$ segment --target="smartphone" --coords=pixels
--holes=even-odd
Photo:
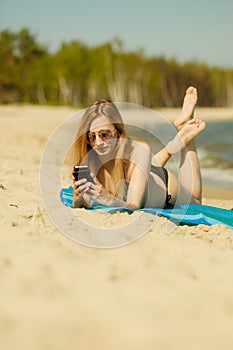
[[[87,179],[88,182],[90,182],[94,183],[93,179],[90,174],[90,169],[88,165],[83,165],[81,166],[74,166],[73,176],[74,176],[76,181],[80,180],[84,178]]]

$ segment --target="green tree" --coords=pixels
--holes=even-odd
[[[114,38],[110,41],[98,46],[90,47],[81,41],[63,42],[56,53],[49,53],[47,49],[37,41],[36,37],[26,27],[15,33],[8,30],[0,31],[0,103],[29,102],[44,104],[49,103],[69,104],[79,106],[85,106],[100,98],[110,98],[114,101],[132,102],[150,107],[179,107],[182,103],[185,89],[190,85],[196,86],[199,91],[199,106],[233,106],[233,70],[226,70],[216,67],[210,67],[206,64],[195,62],[187,62],[183,64],[174,59],[167,60],[163,57],[145,57],[142,50],[126,52],[122,41],[118,38]]]
[[[0,32],[0,103],[9,103],[14,102],[19,99],[19,93],[17,83],[17,65],[18,61],[14,54],[15,50],[15,34],[7,30]]]

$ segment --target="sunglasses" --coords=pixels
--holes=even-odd
[[[114,137],[113,135],[113,131],[116,129],[114,128],[113,130],[107,129],[101,130],[97,132],[88,132],[87,135],[87,140],[90,144],[91,143],[95,142],[96,138],[96,135],[101,138],[101,140],[105,141],[108,140],[112,139]]]

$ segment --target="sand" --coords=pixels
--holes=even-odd
[[[1,151],[0,174],[0,230],[0,348],[4,350],[34,350],[93,349],[98,350],[185,349],[232,349],[233,345],[232,327],[233,321],[233,231],[222,225],[216,225],[209,227],[205,225],[176,227],[171,234],[165,234],[169,221],[160,217],[141,238],[126,246],[108,250],[88,248],[73,242],[60,233],[49,219],[41,201],[39,185],[39,169],[41,156],[48,138],[56,126],[76,110],[64,107],[0,106],[0,147]],[[110,227],[130,221],[131,217],[127,213],[105,214],[91,214],[79,209],[79,216],[95,224]],[[209,188],[204,188],[204,203],[230,209],[233,208],[233,191]],[[209,111],[207,120],[213,112],[213,119],[217,120],[223,115],[228,115],[229,111]],[[151,220],[150,214],[144,214],[144,220]]]

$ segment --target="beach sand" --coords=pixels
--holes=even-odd
[[[176,227],[170,235],[165,232],[169,222],[164,218],[158,218],[153,226],[139,239],[133,243],[120,248],[103,250],[85,247],[73,242],[60,233],[50,221],[42,204],[39,185],[39,173],[41,156],[48,138],[58,124],[75,112],[74,109],[63,107],[0,106],[0,146],[1,150],[0,175],[0,191],[1,195],[0,208],[0,346],[1,350],[53,350],[74,349],[117,350],[121,349],[134,350],[220,349],[229,350],[233,348],[232,326],[233,322],[233,231],[223,225],[208,226],[204,225]],[[109,227],[123,224],[132,219],[127,213],[105,214],[99,213],[91,214],[79,208],[80,216],[93,224]],[[233,208],[233,191],[205,187],[203,203],[229,209]],[[205,120],[220,119],[224,116],[230,115],[229,110],[207,110]],[[144,213],[145,220],[151,220],[150,214]],[[174,111],[167,111],[170,117]]]

